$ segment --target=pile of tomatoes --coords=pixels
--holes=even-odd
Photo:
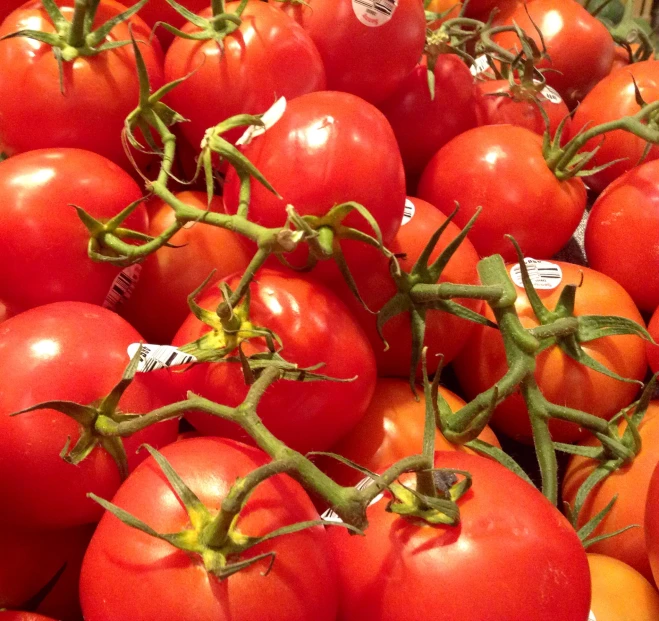
[[[448,621],[653,621],[659,617],[659,401],[651,399],[652,375],[659,371],[659,181],[659,68],[648,27],[625,10],[603,9],[564,0],[285,0],[142,0],[131,8],[112,0],[0,0],[0,495],[0,621],[405,621],[432,617]],[[544,444],[529,412],[527,388],[480,405],[479,424],[460,438],[441,431],[439,410],[460,416],[508,377],[514,329],[544,344],[534,355],[534,386],[566,416],[550,420]],[[358,525],[341,516],[340,486],[368,489],[399,464],[429,451],[436,472],[406,466],[371,499]],[[535,487],[534,442],[543,477],[556,449],[572,455],[558,461],[562,502],[556,507]],[[588,414],[605,420],[627,441],[628,455],[616,462],[587,427]],[[483,259],[500,254],[506,282],[485,284]],[[569,331],[544,337],[542,330],[559,319]],[[433,487],[430,504],[421,489],[424,474]],[[521,255],[534,288],[523,285]],[[596,481],[598,465],[616,463]],[[437,412],[434,445],[428,421]],[[523,473],[503,449],[526,466]]]

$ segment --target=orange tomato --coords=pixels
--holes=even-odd
[[[445,21],[458,17],[463,3],[458,0],[431,0],[430,4],[426,7],[426,11],[428,11],[445,14],[443,18],[428,23],[428,27],[433,30],[435,30],[441,26]]]

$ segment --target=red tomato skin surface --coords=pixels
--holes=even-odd
[[[653,345],[650,343],[646,343],[647,351],[647,355],[648,363],[653,373],[659,373],[659,345]],[[659,306],[652,316],[648,326],[648,330],[656,344],[659,343]]]
[[[352,0],[310,0],[303,5],[281,4],[275,0],[269,1],[284,10],[307,31],[319,50],[326,70],[328,90],[346,92],[356,95],[372,103],[377,104],[392,95],[421,58],[425,42],[426,25],[422,1],[414,0],[399,0],[390,20],[378,27],[363,24],[354,12],[360,5]]]
[[[10,418],[11,413],[45,401],[58,400],[72,401],[87,405],[108,394],[119,380],[128,362],[127,348],[129,344],[142,341],[141,336],[121,317],[103,308],[79,302],[63,302],[32,309],[0,324],[0,364],[4,378],[0,393],[0,434],[3,439],[3,450],[0,454],[0,493],[4,503],[0,515],[0,524],[30,529],[64,528],[97,521],[102,513],[101,507],[85,496],[89,491],[103,497],[110,497],[120,485],[119,471],[110,455],[98,447],[77,467],[67,463],[58,456],[70,437],[72,448],[80,433],[79,425],[72,419],[53,410],[41,410]],[[156,372],[137,375],[119,403],[123,412],[144,413],[173,401],[165,373]],[[147,443],[160,447],[176,440],[178,426],[177,420],[170,420],[137,433],[124,441],[130,471],[145,458],[144,452],[136,453],[140,444]]]
[[[267,327],[282,338],[284,358],[304,368],[324,362],[321,373],[330,377],[347,378],[358,377],[355,381],[337,385],[331,382],[301,382],[281,381],[270,387],[261,400],[258,412],[264,424],[272,433],[291,447],[303,453],[313,450],[326,450],[350,430],[363,415],[372,397],[376,379],[376,370],[373,352],[364,333],[343,303],[328,289],[313,280],[286,272],[263,269],[251,286],[250,319],[253,325]],[[189,390],[225,405],[236,406],[243,402],[248,390],[238,363],[201,363],[182,373],[172,373],[173,378],[182,394]],[[206,414],[192,412],[185,416],[201,433],[251,441],[237,425]],[[191,314],[184,322],[173,341],[173,345],[179,346],[192,342],[211,329]],[[219,291],[214,287],[197,302],[204,308],[215,309],[222,300]],[[254,341],[244,345],[243,350],[247,356],[264,347],[264,343]],[[226,279],[232,290],[237,286],[240,274]]]
[[[378,222],[385,245],[391,241],[400,227],[404,209],[405,193],[405,174],[400,154],[392,129],[384,116],[374,106],[351,94],[325,91],[308,94],[289,102],[285,113],[275,125],[242,149],[243,153],[270,182],[283,198],[279,199],[257,182],[253,184],[249,212],[250,220],[268,227],[284,226],[287,216],[285,207],[291,203],[300,215],[324,216],[335,205],[350,201],[362,204]],[[239,180],[234,168],[229,168],[224,188],[224,200],[227,213],[236,213],[238,206]],[[372,233],[361,216],[353,212],[343,223]]]
[[[84,56],[63,64],[63,82],[65,93],[61,92],[58,64],[50,46],[22,36],[0,41],[0,65],[4,68],[0,76],[0,133],[7,153],[11,154],[52,147],[85,149],[101,154],[131,172],[134,167],[124,153],[121,137],[125,119],[138,105],[139,87],[134,54],[131,44],[92,56]],[[163,85],[162,52],[158,43],[149,44],[149,27],[136,15],[127,22],[116,26],[106,41],[130,40],[129,23],[144,59],[153,92]],[[34,0],[12,14],[0,27],[0,37],[24,29],[54,33],[55,29],[40,1]],[[112,0],[103,0],[99,5],[94,24],[98,26],[127,8]],[[73,0],[61,0],[57,3],[68,20],[72,17]],[[145,164],[149,159],[134,151],[138,164]]]
[[[368,509],[369,524],[367,537],[349,537],[342,529],[330,530],[329,536],[339,571],[339,621],[374,619],[381,621],[409,621],[426,617],[429,610],[439,610],[442,621],[462,621],[471,620],[504,621],[527,619],[538,621],[587,621],[590,600],[590,580],[586,554],[570,524],[537,490],[495,462],[461,452],[436,452],[434,466],[469,471],[473,476],[473,487],[458,501],[462,521],[458,527],[418,525],[384,509],[384,499]],[[481,579],[487,575],[507,577],[503,582]],[[524,506],[524,512],[510,509]],[[479,589],[471,588],[476,580]]]
[[[634,85],[635,81],[644,100],[649,103],[659,98],[659,61],[652,60],[632,64],[613,72],[594,87],[575,112],[572,127],[575,133],[587,125],[591,127],[636,114],[640,109],[636,101]],[[585,178],[587,185],[596,192],[600,192],[616,179],[637,165],[643,155],[646,144],[644,140],[622,130],[607,133],[605,137],[594,138],[584,145],[584,150],[592,151],[599,146],[599,150],[590,165],[594,167],[621,159],[603,170]],[[652,146],[645,161],[656,160],[659,156],[659,147]]]
[[[243,558],[274,550],[277,556],[268,576],[261,575],[269,561],[260,562],[222,581],[209,576],[200,561],[162,541],[127,526],[107,512],[99,524],[84,560],[81,578],[81,601],[86,621],[114,621],[121,618],[139,621],[180,621],[185,618],[200,621],[334,621],[336,617],[336,576],[324,528],[315,527],[276,539],[249,550]],[[218,512],[221,502],[236,479],[267,463],[270,459],[259,450],[230,440],[218,438],[197,438],[179,442],[166,448],[162,452],[174,469],[211,512]],[[189,518],[153,459],[148,459],[121,488],[112,501],[160,532],[176,532],[189,527]],[[285,475],[278,475],[257,487],[241,513],[238,524],[241,532],[253,536],[263,535],[285,525],[319,518],[311,502],[299,485]],[[131,598],[125,596],[126,585],[130,585]]]
[[[624,287],[641,310],[651,312],[659,306],[659,211],[659,161],[654,160],[632,169],[619,178],[600,195],[589,214],[585,236],[585,248],[589,266],[608,275]],[[620,252],[621,244],[634,251]]]
[[[395,92],[378,106],[393,128],[401,152],[407,176],[416,180],[434,154],[454,137],[477,125],[476,111],[477,95],[471,74],[462,60],[453,54],[439,55],[434,70],[436,86],[434,98],[431,99],[427,78],[427,68],[425,63],[417,65],[403,81]]]
[[[80,206],[97,219],[105,221],[142,196],[139,187],[128,174],[106,158],[91,152],[74,149],[42,149],[14,156],[0,163],[0,228],[3,232],[3,242],[0,246],[0,297],[15,313],[51,302],[76,300],[97,304],[103,304],[114,279],[122,268],[91,261],[87,254],[89,233],[71,205]],[[146,233],[147,213],[141,204],[124,222],[126,227]]]
[[[0,621],[58,621],[51,617],[47,617],[36,613],[19,611],[0,611]]]
[[[246,268],[251,257],[238,235],[227,230],[198,222],[189,229],[183,228],[172,238],[172,242],[180,248],[162,248],[144,260],[138,284],[131,298],[120,307],[120,312],[150,343],[169,343],[189,313],[187,297],[216,269],[215,278],[223,278]],[[150,212],[149,235],[158,236],[175,222],[175,211],[161,200],[153,199],[148,206]],[[207,198],[205,193],[187,191],[176,194],[178,199],[201,210],[207,210]],[[210,209],[214,211],[223,212],[222,198],[214,197]]]
[[[542,138],[528,129],[507,125],[480,126],[458,136],[437,152],[423,172],[418,189],[418,196],[436,206],[439,210],[448,215],[454,210],[456,201],[461,206],[453,222],[463,228],[481,205],[483,210],[468,236],[481,257],[500,253],[506,261],[513,261],[516,256],[513,246],[504,236],[509,233],[517,240],[525,256],[541,259],[550,258],[567,243],[580,221],[586,206],[586,188],[578,177],[560,182],[547,165],[542,153]]]
[[[659,461],[654,470],[650,480],[645,509],[645,517],[644,521],[645,535],[645,541],[652,573],[655,584],[659,584]]]
[[[0,24],[14,11],[21,6],[26,3],[26,0],[4,0],[2,5],[0,8]]]
[[[614,55],[615,44],[606,27],[575,0],[534,0],[525,4],[520,2],[513,11],[495,20],[495,25],[517,25],[542,48],[542,43],[536,27],[542,32],[549,58],[538,63],[538,68],[552,68],[544,74],[548,84],[558,91],[571,109],[587,95],[590,90],[611,71]],[[519,39],[515,32],[503,32],[494,37],[495,42],[507,49],[518,51],[520,47]]]
[[[621,382],[589,369],[564,355],[557,346],[552,346],[537,356],[535,377],[542,392],[549,401],[588,412],[599,417],[609,419],[622,408],[632,402],[638,391],[638,385]],[[626,317],[644,325],[644,321],[630,297],[614,280],[591,269],[562,262],[552,261],[561,267],[563,274],[561,286],[552,290],[538,290],[538,294],[549,309],[553,310],[558,300],[562,287],[569,283],[578,284],[583,276],[583,285],[577,290],[574,315],[617,315]],[[467,398],[471,399],[492,386],[503,376],[508,368],[501,334],[492,328],[477,326],[467,344],[454,362],[454,369]],[[645,343],[640,337],[625,335],[599,339],[582,345],[585,352],[621,376],[641,381],[645,375],[647,366],[644,357]],[[520,441],[531,442],[532,434],[525,402],[520,393],[515,393],[496,408],[492,423],[494,428]],[[572,443],[588,433],[573,424],[553,419],[548,426],[555,441]],[[523,288],[517,287],[516,308],[523,326],[530,328],[538,325]],[[494,316],[489,308],[485,307],[485,316],[494,321]]]
[[[181,126],[181,131],[198,151],[206,130],[237,114],[262,114],[281,96],[291,99],[313,91],[323,90],[326,86],[325,71],[318,51],[307,33],[280,10],[257,0],[251,0],[241,17],[242,26],[224,39],[224,52],[220,55],[216,40],[197,41],[178,38],[171,44],[165,59],[165,78],[167,82],[190,76],[167,96],[169,104],[190,121]],[[232,141],[238,140],[244,130],[239,128],[223,136]],[[188,22],[182,29],[185,33],[192,33],[200,29]],[[228,2],[226,9],[229,13],[237,8],[239,2]],[[207,19],[212,15],[210,7],[199,14]]]

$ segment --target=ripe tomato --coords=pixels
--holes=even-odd
[[[454,0],[430,0],[429,4],[424,8],[427,11],[446,14],[443,18],[428,23],[428,28],[435,30],[442,24],[449,19],[457,18],[459,15],[463,5],[462,2]]]
[[[654,587],[640,574],[628,565],[614,558],[598,554],[587,554],[591,574],[592,592],[591,611],[597,621],[653,621],[659,618],[659,595]]]
[[[644,100],[649,103],[659,98],[659,62],[652,60],[631,64],[626,68],[614,72],[599,83],[583,101],[575,113],[572,128],[575,133],[583,128],[597,125],[635,114],[640,110],[636,100],[634,80]],[[592,162],[593,167],[618,160],[605,169],[594,175],[587,177],[587,184],[598,193],[624,173],[637,165],[645,150],[646,141],[622,130],[607,133],[605,137],[594,138],[585,145],[584,150],[592,150],[599,146],[599,150]],[[659,147],[653,145],[648,154],[646,160],[653,160],[659,158]]]
[[[270,0],[289,14],[307,31],[319,50],[326,70],[328,89],[354,94],[372,103],[379,103],[394,92],[420,59],[424,48],[426,27],[423,4],[420,0],[382,0],[378,2],[371,0],[309,0],[303,3],[282,4],[276,0]]]
[[[0,611],[0,621],[56,621],[55,619],[38,614],[29,612],[17,611]]]
[[[325,362],[320,372],[331,377],[358,379],[338,386],[331,382],[323,381],[301,383],[283,380],[270,387],[261,400],[258,412],[265,425],[273,434],[293,448],[304,453],[310,450],[325,450],[347,433],[363,415],[373,394],[376,372],[373,352],[362,330],[343,304],[330,290],[312,280],[285,272],[266,269],[261,271],[250,287],[251,295],[249,315],[251,324],[268,328],[280,337],[283,343],[282,357],[304,368]],[[240,363],[203,363],[193,366],[184,373],[173,373],[174,380],[182,391],[188,390],[225,405],[237,406],[244,400],[247,390]],[[197,429],[208,435],[227,436],[249,441],[245,433],[234,424],[206,414],[192,412],[185,416]],[[184,322],[172,342],[177,346],[193,342],[212,330],[191,314]],[[198,301],[201,307],[214,310],[222,300],[218,288],[213,288]],[[254,339],[243,344],[243,350],[246,356],[265,349],[263,339]],[[239,279],[238,275],[225,280],[234,290]]]
[[[652,401],[639,428],[642,444],[642,448],[632,463],[618,470],[598,485],[588,498],[579,517],[580,526],[603,510],[613,497],[617,495],[617,499],[612,509],[593,534],[598,535],[613,532],[633,524],[639,525],[612,538],[603,540],[589,547],[589,551],[612,557],[626,563],[639,572],[649,580],[653,580],[645,542],[644,525],[645,504],[653,471],[659,461],[659,402]],[[563,483],[563,500],[573,506],[577,491],[581,484],[599,462],[581,457],[575,456],[570,459]],[[594,440],[587,440],[584,445],[595,446]]]
[[[84,560],[80,588],[82,607],[86,621],[129,619],[136,621],[179,621],[186,618],[201,621],[307,621],[334,621],[336,617],[336,579],[325,532],[322,527],[314,527],[265,542],[242,555],[243,559],[272,551],[277,554],[270,572],[264,576],[269,560],[265,559],[221,581],[208,574],[199,558],[128,526],[107,512],[96,531]],[[212,514],[218,511],[230,487],[236,480],[270,461],[261,451],[230,440],[215,438],[198,438],[178,442],[164,449],[163,454],[186,484]],[[169,533],[191,528],[188,515],[154,460],[149,458],[121,487],[112,501],[159,532]],[[254,490],[238,519],[237,527],[246,536],[261,536],[293,523],[318,519],[318,515],[303,489],[286,475],[278,475],[267,480]],[[126,597],[126,588],[130,588],[131,598]]]
[[[288,99],[325,88],[325,74],[321,58],[312,40],[302,28],[278,9],[262,2],[251,0],[241,16],[242,25],[224,39],[222,53],[215,40],[198,41],[179,38],[170,46],[165,59],[165,77],[167,82],[190,76],[168,95],[169,104],[190,121],[181,126],[182,131],[191,144],[198,149],[206,130],[237,114],[263,114],[281,95]],[[189,22],[181,29],[188,34],[200,30]],[[236,9],[239,2],[229,2],[226,7],[228,14]],[[230,139],[235,140],[242,134],[238,129],[229,134]],[[211,18],[212,12],[210,8],[200,13],[202,17]]]
[[[0,246],[0,297],[14,313],[51,302],[73,300],[102,304],[120,268],[108,264],[92,262],[87,255],[89,233],[72,206],[80,206],[95,218],[104,222],[141,197],[141,191],[133,179],[109,160],[95,153],[74,149],[44,149],[21,154],[0,162],[0,228],[3,232],[3,242]],[[145,208],[140,205],[125,222],[125,226],[146,233],[147,219]]]
[[[299,214],[323,216],[334,206],[349,201],[361,203],[377,221],[385,243],[390,242],[398,230],[403,216],[405,197],[404,169],[394,135],[384,116],[373,106],[353,95],[335,92],[318,92],[302,96],[288,103],[285,113],[277,123],[242,149],[244,154],[271,183],[283,198],[279,199],[258,183],[253,183],[249,211],[250,219],[266,227],[284,226],[287,216],[285,207],[291,203]],[[228,213],[237,213],[240,181],[234,169],[230,167],[224,189],[225,206]],[[344,224],[371,232],[362,217],[353,212]]]
[[[645,541],[652,573],[654,578],[655,584],[659,583],[659,492],[659,466],[656,466],[650,480],[647,496],[644,525],[645,529]]]
[[[215,268],[217,277],[221,278],[245,269],[251,258],[236,234],[224,229],[198,223],[189,228],[180,230],[171,241],[180,248],[162,248],[144,261],[139,283],[132,296],[120,309],[121,314],[130,321],[149,342],[168,344],[189,313],[187,296],[195,290]],[[155,236],[159,235],[175,222],[175,211],[165,203],[156,199],[149,206],[150,213],[149,234]],[[204,211],[207,207],[206,194],[199,192],[180,192],[177,197],[189,205]],[[211,203],[211,211],[223,211],[222,199],[216,196]],[[154,316],[154,309],[160,309]]]
[[[659,160],[654,160],[632,169],[619,178],[600,195],[589,214],[585,236],[585,248],[589,265],[613,278],[626,289],[641,310],[651,312],[659,306],[659,209]],[[635,250],[622,254],[619,250],[621,243]]]
[[[418,195],[446,214],[453,212],[456,202],[461,206],[454,223],[463,228],[481,205],[483,210],[468,236],[481,256],[498,253],[511,262],[516,256],[513,247],[503,235],[510,234],[514,236],[525,255],[540,259],[551,257],[565,245],[578,225],[586,207],[586,190],[581,180],[576,177],[560,182],[546,164],[542,151],[542,138],[528,129],[506,125],[480,126],[459,135],[437,152],[424,171],[418,189]]]
[[[89,492],[110,497],[119,486],[120,478],[116,464],[105,450],[98,447],[79,465],[73,466],[59,457],[69,438],[73,448],[80,434],[80,426],[71,418],[53,410],[40,410],[12,417],[11,413],[45,401],[62,400],[88,405],[105,396],[119,381],[128,362],[127,346],[143,339],[123,318],[108,310],[81,302],[62,302],[37,308],[16,316],[0,325],[0,366],[3,370],[3,385],[0,391],[0,434],[3,439],[3,449],[0,453],[0,494],[3,499],[0,523],[29,528],[61,528],[97,521],[103,510],[85,496]],[[171,401],[165,373],[156,372],[137,375],[120,402],[122,412],[146,413]],[[175,419],[143,430],[124,441],[130,470],[146,456],[135,452],[143,442],[162,447],[176,439],[178,424]]]
[[[62,78],[63,93],[60,89],[60,77],[58,63],[50,45],[23,37],[17,37],[0,41],[0,124],[0,133],[8,154],[53,147],[69,147],[97,152],[128,170],[134,170],[122,147],[121,133],[126,116],[138,106],[139,87],[134,54],[131,44],[90,56],[81,56],[70,62],[63,62]],[[162,85],[162,53],[156,41],[154,48],[149,42],[149,27],[137,16],[114,27],[106,41],[130,40],[130,27],[143,55],[153,91]],[[0,27],[0,37],[25,29],[52,33],[56,30],[39,0],[33,0],[12,14]],[[101,0],[93,23],[98,27],[127,8],[113,0]],[[73,13],[73,0],[57,1],[64,16],[70,19]]]
[[[163,22],[180,29],[186,22],[185,18],[164,0],[149,0],[139,12],[140,17],[152,30],[157,22]],[[208,8],[209,4],[209,0],[179,0],[180,4],[194,13],[199,13]],[[161,26],[154,31],[164,48],[169,47],[174,39],[174,35]]]
[[[5,20],[7,16],[19,7],[26,3],[26,0],[5,0],[0,8],[0,24]]]
[[[651,343],[647,343],[647,354],[648,362],[653,373],[659,373],[659,345],[652,345]],[[653,314],[648,326],[648,330],[656,343],[659,343],[659,307]]]
[[[398,460],[410,455],[422,453],[425,415],[425,403],[420,389],[420,401],[416,400],[410,389],[409,383],[405,380],[379,378],[373,398],[363,417],[350,433],[332,447],[332,452],[339,454],[375,472],[383,470]],[[323,464],[323,469],[336,481],[344,485],[355,485],[364,477],[359,472],[344,465],[339,461],[328,458]],[[437,430],[435,436],[435,448],[439,451],[457,450],[472,453],[471,449],[452,444]],[[454,411],[466,404],[462,399],[446,388],[440,387],[440,393]],[[479,437],[492,445],[499,446],[498,440],[490,428],[486,427]]]
[[[638,391],[638,386],[610,378],[571,359],[555,345],[538,354],[535,376],[541,391],[550,402],[582,410],[608,420],[623,407],[631,403]],[[614,315],[626,317],[644,325],[643,319],[629,296],[614,280],[591,269],[561,262],[553,261],[562,269],[561,287],[537,291],[548,309],[554,310],[563,285],[582,283],[576,294],[574,315]],[[508,370],[501,334],[494,329],[478,325],[453,365],[461,385],[470,399],[494,385]],[[581,345],[586,353],[619,375],[641,381],[646,373],[645,344],[641,337],[625,335],[598,339]],[[521,394],[515,393],[496,408],[492,426],[517,440],[530,441],[531,431],[526,406]],[[549,425],[554,441],[572,442],[584,436],[585,432],[573,424],[553,419]],[[516,309],[524,326],[530,328],[539,325],[523,288],[517,286]],[[494,321],[492,310],[486,307],[485,316]]]
[[[352,537],[337,529],[329,531],[330,542],[339,568],[339,620],[346,621],[373,619],[380,621],[407,621],[428,617],[428,611],[437,610],[442,621],[488,620],[495,621],[530,619],[537,621],[586,621],[590,599],[590,581],[586,554],[576,534],[567,521],[538,491],[496,462],[461,452],[437,452],[434,467],[469,471],[473,477],[473,486],[458,502],[461,517],[459,526],[428,526],[385,511],[383,501],[373,504],[368,511],[369,527],[366,537]],[[504,576],[505,580],[486,579],[487,576]],[[522,512],[511,507],[525,507]]]

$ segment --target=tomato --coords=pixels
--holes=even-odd
[[[585,551],[568,522],[538,491],[496,462],[462,452],[437,452],[434,467],[467,470],[473,477],[473,486],[458,502],[461,517],[459,527],[421,524],[384,510],[384,500],[372,505],[368,511],[369,527],[366,537],[351,537],[340,529],[329,530],[330,542],[338,565],[340,590],[338,619],[345,621],[369,619],[405,621],[426,618],[432,610],[444,621],[532,619],[536,621],[586,621],[590,599],[590,581]]]
[[[632,169],[619,178],[600,195],[589,214],[585,236],[585,248],[589,265],[615,279],[629,293],[641,310],[652,312],[659,304],[659,273],[656,268],[659,263],[659,176],[659,161],[655,160]],[[628,248],[633,248],[633,252],[619,252],[622,244]]]
[[[452,0],[430,0],[429,4],[425,8],[426,11],[434,12],[444,14],[444,17],[429,23],[428,24],[428,28],[434,30],[438,28],[447,20],[457,18],[459,15],[463,5],[463,2]]]
[[[651,568],[655,583],[659,583],[659,506],[658,502],[659,496],[657,492],[659,488],[659,466],[655,467],[651,478],[647,495],[644,524],[645,530],[645,542]]]
[[[379,105],[393,129],[402,155],[409,182],[415,182],[432,156],[445,144],[456,136],[477,125],[476,113],[477,95],[471,74],[462,60],[454,55],[446,54],[439,56],[434,67],[435,83],[434,99],[430,96],[425,62],[418,65],[401,83],[397,90]]]
[[[653,580],[646,547],[644,529],[645,504],[653,471],[659,461],[659,401],[652,401],[639,428],[642,444],[642,448],[632,463],[621,468],[599,484],[588,498],[579,517],[579,527],[604,509],[614,496],[618,497],[610,512],[594,532],[595,536],[616,531],[633,524],[639,525],[611,538],[603,540],[588,547],[590,551],[615,558],[629,565],[648,579]],[[599,462],[589,459],[575,456],[570,459],[563,483],[563,500],[573,506],[577,491],[581,484]],[[588,440],[582,444],[593,447],[596,441]]]
[[[373,398],[363,417],[350,433],[332,447],[332,452],[339,454],[373,471],[381,471],[402,458],[422,452],[425,415],[425,404],[422,390],[419,386],[420,400],[416,400],[410,389],[409,383],[405,380],[379,378]],[[344,485],[355,485],[364,477],[357,470],[351,469],[337,461],[328,458],[323,464],[323,469],[336,481]],[[435,436],[435,448],[439,451],[459,450],[471,453],[472,449],[452,444],[437,430]],[[454,412],[466,403],[447,388],[439,387],[440,393]],[[495,446],[499,446],[498,440],[490,428],[486,427],[479,437],[484,441]]]
[[[271,571],[264,576],[269,560],[265,559],[221,581],[209,575],[196,555],[175,549],[168,543],[131,528],[107,512],[100,522],[84,560],[80,587],[82,607],[86,621],[129,619],[136,621],[179,621],[186,618],[201,621],[306,621],[313,619],[332,621],[336,618],[336,578],[324,529],[318,526],[264,542],[240,557],[247,558],[271,551],[277,553]],[[217,512],[230,487],[236,480],[270,461],[261,451],[230,440],[215,438],[198,438],[179,442],[164,449],[163,454],[177,473],[212,514]],[[121,487],[112,501],[159,532],[170,533],[189,528],[189,517],[153,459],[149,459]],[[311,502],[299,485],[285,475],[277,475],[260,484],[253,492],[239,516],[237,526],[246,536],[262,536],[286,525],[319,518]],[[131,598],[126,598],[126,588],[130,588]]]
[[[592,592],[591,610],[597,621],[652,621],[659,618],[659,595],[654,587],[638,572],[624,563],[613,558],[598,554],[587,554],[591,574]]]
[[[652,345],[651,343],[647,343],[647,356],[649,365],[653,373],[659,373],[659,345]],[[656,343],[659,343],[659,307],[653,314],[648,326],[648,330]]]
[[[499,11],[498,16],[505,14],[518,4],[519,4],[520,0],[470,0],[467,5],[465,12],[465,17],[474,17],[486,21],[495,8]]]
[[[575,113],[572,126],[574,133],[586,127],[597,125],[635,114],[640,110],[636,100],[634,80],[644,100],[649,103],[659,98],[659,62],[652,60],[632,64],[623,70],[616,71],[601,81],[583,101]],[[607,133],[605,137],[594,138],[585,145],[584,150],[600,148],[592,162],[593,167],[618,160],[600,172],[586,178],[589,186],[598,193],[624,173],[637,165],[643,154],[647,143],[642,139],[622,130]],[[659,158],[659,147],[653,145],[647,156],[647,161]]]
[[[26,0],[4,0],[3,4],[0,8],[0,25],[8,15],[19,7],[26,3]]]
[[[511,262],[516,257],[512,244],[503,236],[509,234],[514,236],[525,255],[540,259],[551,257],[567,243],[580,221],[586,206],[586,190],[581,180],[576,177],[560,182],[547,165],[542,153],[542,138],[528,129],[508,125],[480,126],[459,135],[437,152],[424,171],[418,189],[418,195],[446,214],[453,212],[456,202],[461,206],[454,223],[463,228],[481,205],[483,210],[468,236],[481,256],[498,253]]]
[[[96,152],[128,170],[134,170],[122,147],[121,133],[126,116],[138,106],[139,86],[133,49],[130,44],[91,56],[82,56],[63,64],[61,93],[59,67],[51,46],[25,37],[17,37],[0,41],[0,124],[0,131],[7,153],[20,153],[36,149],[55,147],[78,148]],[[162,84],[162,54],[157,43],[152,47],[149,43],[149,27],[136,15],[128,21],[114,27],[106,41],[130,40],[129,25],[144,57],[152,89],[157,90]],[[25,29],[52,33],[56,30],[40,1],[34,0],[12,14],[0,27],[0,37]],[[112,0],[101,0],[93,23],[98,27],[127,8]],[[58,1],[64,16],[71,20],[73,0]]]
[[[536,27],[541,31],[548,57],[537,64],[538,68],[549,68],[545,75],[548,84],[557,90],[571,109],[602,79],[609,74],[613,62],[615,45],[606,27],[575,0],[535,0],[526,4],[519,2],[515,10],[506,15],[504,20],[496,17],[494,25],[517,25],[542,48],[542,43]],[[519,38],[515,32],[503,32],[494,37],[495,42],[507,49],[517,52],[520,48]]]
[[[303,3],[282,4],[276,0],[270,0],[271,4],[279,6],[298,22],[307,31],[319,50],[327,75],[327,86],[329,90],[347,92],[358,96],[372,103],[379,103],[394,92],[419,61],[424,48],[426,27],[423,3],[419,0],[384,0],[380,2],[348,0],[309,0]]]
[[[56,621],[55,619],[38,614],[29,612],[15,611],[0,611],[0,621]]]
[[[172,7],[168,4],[166,0],[149,0],[139,12],[140,17],[152,30],[157,22],[163,22],[180,29],[186,22],[185,18]],[[209,0],[179,0],[180,4],[194,13],[199,13],[209,7]],[[165,49],[169,47],[176,37],[160,25],[155,31],[159,40]]]
[[[268,269],[260,271],[250,287],[251,295],[249,317],[252,324],[270,329],[279,336],[283,344],[282,357],[304,368],[325,362],[320,372],[331,377],[358,379],[339,385],[325,381],[301,383],[283,380],[270,387],[261,400],[258,412],[264,424],[273,434],[293,448],[304,453],[310,450],[325,450],[347,433],[363,415],[373,394],[376,372],[373,352],[362,330],[343,304],[330,290],[309,279],[288,273]],[[181,391],[190,391],[226,405],[237,406],[244,400],[247,390],[240,363],[201,363],[193,366],[184,373],[172,373]],[[234,424],[202,413],[190,413],[185,416],[196,428],[206,434],[232,437],[249,441],[245,433]],[[191,314],[184,322],[172,342],[177,346],[192,342],[212,330]],[[214,287],[198,301],[203,308],[215,309],[222,300],[220,292]],[[243,350],[246,356],[265,349],[261,338],[243,343]],[[225,280],[233,291],[239,280],[238,275]]]
[[[11,413],[45,401],[62,400],[88,405],[105,396],[119,381],[128,362],[127,346],[143,339],[125,320],[108,310],[81,302],[62,302],[37,308],[15,316],[0,325],[0,366],[3,370],[3,384],[0,393],[0,434],[3,439],[3,449],[0,453],[0,494],[3,499],[0,521],[3,525],[20,525],[22,529],[61,528],[97,521],[103,511],[85,495],[90,492],[110,497],[120,484],[119,470],[110,455],[99,447],[75,467],[59,457],[69,438],[73,448],[80,434],[80,425],[66,415],[47,409],[10,417]],[[147,412],[171,401],[165,372],[138,374],[120,401],[121,411],[133,413]],[[143,452],[136,454],[137,448],[144,443],[162,446],[176,439],[178,425],[175,419],[144,429],[124,441],[130,470],[146,457]]]
[[[241,16],[242,26],[223,40],[223,53],[219,52],[218,43],[213,40],[198,41],[179,38],[169,48],[165,61],[165,77],[167,82],[190,76],[168,95],[169,104],[190,121],[181,126],[181,130],[191,144],[198,149],[206,130],[237,114],[263,114],[281,95],[288,99],[325,88],[325,74],[321,58],[312,40],[302,28],[278,9],[262,2],[251,0]],[[200,30],[189,22],[181,29],[188,34]],[[227,135],[234,142],[242,134],[240,129]],[[226,9],[229,13],[237,8],[239,2],[228,2]],[[210,18],[212,14],[210,7],[201,13],[201,17]]]
[[[195,290],[215,268],[217,277],[221,278],[245,269],[251,258],[237,235],[225,229],[199,223],[181,230],[172,238],[172,242],[180,248],[162,248],[145,260],[138,285],[132,296],[121,308],[121,314],[129,320],[145,338],[154,343],[169,343],[189,312],[187,296]],[[154,200],[155,205],[149,205],[150,213],[149,234],[155,236],[160,234],[175,222],[175,211],[161,200]],[[207,207],[206,195],[200,192],[181,192],[176,196],[188,205],[204,211]],[[222,199],[216,196],[211,203],[211,211],[223,211]]]
[[[550,402],[582,410],[599,417],[608,419],[632,401],[638,392],[638,385],[616,380],[574,361],[554,345],[537,355],[535,377],[541,391]],[[576,293],[574,316],[589,315],[615,315],[625,317],[644,325],[643,319],[629,296],[614,280],[591,269],[563,262],[553,261],[562,271],[561,287],[537,291],[549,311],[554,309],[563,286],[582,282]],[[494,385],[508,370],[501,334],[494,329],[479,325],[454,363],[454,368],[466,395],[470,399]],[[644,379],[646,368],[644,341],[638,336],[625,335],[602,338],[582,344],[584,352],[621,376],[637,380]],[[496,408],[492,425],[507,435],[523,441],[530,441],[531,431],[526,405],[520,393],[515,393]],[[552,419],[548,425],[556,442],[572,442],[584,436],[585,432],[572,423]],[[516,286],[518,296],[515,306],[523,325],[528,328],[537,326],[539,322],[535,317],[523,288]],[[484,315],[494,321],[492,311],[487,307]]]
[[[93,262],[87,255],[89,232],[77,215],[73,205],[80,206],[95,218],[105,222],[142,196],[138,186],[130,176],[110,161],[95,153],[74,149],[44,149],[17,155],[0,163],[0,228],[3,232],[3,242],[0,246],[0,297],[14,313],[51,302],[73,300],[102,304],[120,268],[107,264]],[[141,205],[125,221],[125,226],[146,233],[147,219],[145,208]]]
[[[291,203],[300,215],[324,216],[333,206],[350,201],[361,203],[377,221],[385,243],[390,242],[400,227],[405,201],[405,182],[403,165],[393,132],[383,115],[373,106],[353,95],[335,92],[319,92],[302,96],[288,103],[285,113],[275,125],[243,148],[243,153],[272,184],[283,198],[279,199],[258,183],[253,182],[249,212],[250,219],[266,227],[283,226],[287,218],[285,207]],[[237,213],[240,180],[232,167],[227,175],[224,191],[225,206],[228,213]],[[362,217],[353,212],[344,223],[372,233]]]

